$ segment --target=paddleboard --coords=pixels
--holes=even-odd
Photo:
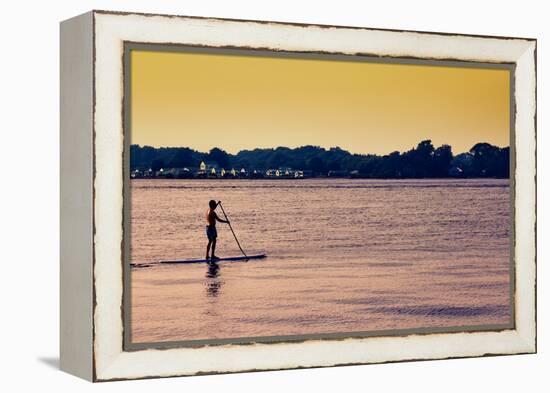
[[[213,261],[209,259],[192,259],[170,260],[161,260],[157,263],[164,264],[192,264],[194,263],[229,262],[245,261],[249,260],[262,259],[267,257],[267,254],[258,254],[245,256],[227,257],[217,259]],[[151,266],[155,263],[150,263],[146,265],[143,263],[136,263],[131,265],[137,267]]]

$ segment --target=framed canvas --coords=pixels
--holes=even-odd
[[[92,11],[61,23],[61,369],[83,378],[98,381],[514,354],[536,353],[536,39],[161,15]]]

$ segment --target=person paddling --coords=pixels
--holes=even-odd
[[[206,251],[206,260],[218,260],[219,258],[215,255],[215,251],[217,238],[216,221],[229,224],[229,220],[226,220],[219,218],[215,211],[218,205],[215,200],[209,200],[209,208],[206,213],[206,223],[207,221],[206,230],[206,234],[208,239],[208,243]],[[210,251],[212,249],[211,256],[209,258]]]

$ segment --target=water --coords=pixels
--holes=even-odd
[[[245,263],[221,263],[218,267],[205,265],[155,265],[131,268],[131,328],[134,343],[282,335],[294,335],[418,328],[435,328],[509,323],[511,316],[509,299],[510,271],[510,213],[508,180],[384,180],[311,179],[307,180],[132,180],[131,263],[155,262],[161,259],[204,258],[206,243],[204,216],[209,199],[220,199],[244,248],[248,253],[267,252],[269,258]],[[217,255],[238,257],[239,251],[228,227],[219,222]]]

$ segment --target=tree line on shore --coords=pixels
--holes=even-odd
[[[366,178],[433,178],[456,177],[484,177],[505,178],[509,177],[510,152],[508,147],[501,148],[487,143],[477,143],[467,152],[454,155],[451,146],[445,144],[436,148],[430,140],[423,140],[416,147],[404,152],[396,151],[386,155],[364,154],[353,154],[338,147],[327,149],[316,146],[262,148],[241,151],[236,154],[231,154],[219,148],[214,148],[208,152],[201,152],[185,147],[156,147],[134,145],[130,146],[130,170],[148,170],[157,171],[163,168],[197,168],[201,162],[214,164],[221,168],[232,168],[263,171],[270,169],[285,168],[308,171],[314,176],[326,176],[331,173]]]

